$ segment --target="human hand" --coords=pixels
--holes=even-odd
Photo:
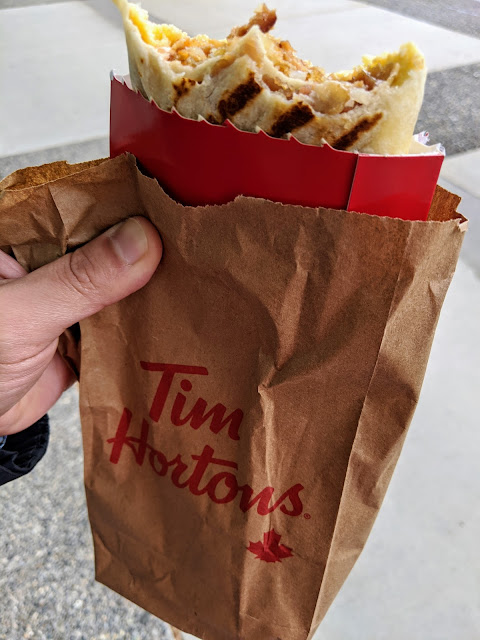
[[[28,274],[13,258],[0,251],[0,436],[16,433],[32,425],[52,407],[60,396],[75,380],[73,373],[57,351],[58,338],[66,328],[118,301],[144,286],[156,270],[162,256],[162,243],[154,226],[144,218],[134,217],[113,227],[82,247]]]

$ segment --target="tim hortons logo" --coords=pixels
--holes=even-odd
[[[130,410],[125,406],[114,436],[106,441],[112,445],[110,463],[117,464],[128,449],[139,467],[147,464],[158,477],[168,477],[175,487],[187,490],[196,497],[204,495],[217,504],[235,503],[243,513],[255,508],[259,515],[265,516],[279,509],[283,513],[290,516],[299,516],[303,510],[300,492],[305,488],[300,484],[296,484],[279,495],[274,487],[268,486],[258,490],[247,484],[240,484],[235,473],[239,469],[236,462],[217,457],[213,448],[206,444],[202,451],[188,456],[179,453],[172,457],[149,443],[149,435],[154,423],[167,420],[173,428],[209,429],[214,435],[223,435],[234,441],[240,440],[243,411],[238,409],[228,412],[227,407],[219,402],[210,408],[204,398],[194,396],[191,378],[209,375],[206,367],[148,362],[140,361],[141,368],[161,376],[150,409],[148,418],[141,418],[139,430],[133,435],[132,423],[138,424]]]

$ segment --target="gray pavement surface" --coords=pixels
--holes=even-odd
[[[462,248],[461,259],[470,266],[480,282],[480,198],[476,197],[470,193],[445,179],[440,179],[439,184],[443,187],[462,198],[458,209],[460,213],[468,219],[468,231],[466,234]],[[480,361],[477,366],[480,368]]]
[[[29,166],[35,166],[60,160],[65,160],[71,164],[78,163],[109,156],[109,141],[107,136],[73,144],[57,146],[37,151],[29,152],[8,156],[0,157],[0,180],[16,170]]]
[[[27,7],[36,5],[53,4],[64,2],[70,0],[0,0],[0,9],[15,8]]]
[[[478,0],[457,0],[453,2],[449,0],[402,0],[398,2],[394,0],[365,0],[366,3],[419,19],[431,24],[436,24],[463,33],[475,36],[480,36],[480,5]],[[53,4],[70,0],[0,0],[0,8],[14,8],[46,4]],[[274,0],[270,0],[268,4],[273,7],[275,4]]]
[[[424,21],[431,24],[436,24],[469,35],[480,37],[480,4],[478,0],[405,0],[397,1],[391,0],[365,0],[367,4],[370,4]]]
[[[480,147],[480,64],[472,64],[436,72],[429,73],[426,82],[424,99],[417,124],[417,131],[427,130],[431,133],[431,142],[435,144],[439,142],[445,147],[448,156],[463,152]]]

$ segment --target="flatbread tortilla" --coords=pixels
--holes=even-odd
[[[191,37],[173,25],[158,25],[149,21],[147,12],[126,0],[113,0],[122,13],[128,50],[130,71],[133,88],[165,110],[175,109],[184,117],[196,119],[200,116],[215,124],[222,124],[227,118],[240,129],[253,132],[261,129],[271,136],[283,138],[291,134],[301,142],[318,145],[328,142],[333,148],[375,154],[408,154],[423,96],[426,73],[424,57],[413,43],[403,44],[397,52],[363,58],[362,64],[349,71],[329,73],[298,57],[289,42],[274,38],[270,32],[276,21],[276,14],[264,5],[258,8],[248,24],[234,29],[226,39],[214,40],[205,35]]]

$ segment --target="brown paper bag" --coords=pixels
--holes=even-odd
[[[37,170],[8,178],[0,202],[0,247],[11,250],[29,270],[83,243],[111,225],[135,213],[148,217],[161,232],[165,254],[156,274],[142,290],[81,323],[80,406],[84,441],[86,495],[95,548],[97,579],[177,627],[208,640],[305,640],[312,636],[363,547],[383,499],[416,405],[441,305],[454,271],[467,222],[455,212],[458,198],[438,188],[429,222],[414,222],[341,211],[288,206],[242,196],[224,206],[185,207],[172,201],[155,181],[138,172],[133,157],[122,156],[75,173],[75,167],[50,165],[50,176],[72,174],[32,188],[29,181],[42,182]]]

